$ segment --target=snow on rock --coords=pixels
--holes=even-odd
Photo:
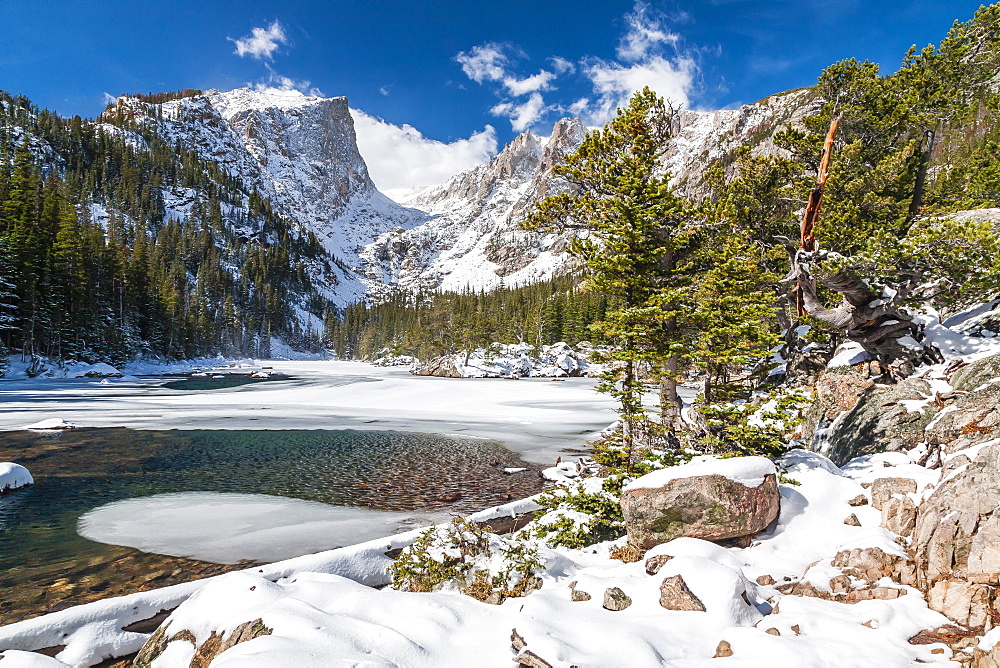
[[[663,487],[673,480],[710,475],[720,475],[748,487],[759,487],[768,475],[776,475],[775,464],[763,456],[724,458],[711,455],[702,455],[695,458],[689,463],[653,471],[629,483],[623,491]]]
[[[10,462],[0,462],[0,493],[11,491],[34,483],[33,478],[27,468],[21,465]]]
[[[527,596],[489,605],[454,591],[411,593],[371,587],[388,583],[386,551],[411,544],[418,531],[172,587],[101,601],[0,627],[0,647],[8,648],[3,665],[60,666],[47,658],[24,657],[25,664],[16,650],[66,645],[56,658],[65,665],[82,666],[138,650],[150,635],[122,631],[123,626],[176,606],[165,624],[157,666],[189,665],[197,645],[214,635],[224,638],[258,619],[265,631],[216,655],[212,666],[280,665],[327,666],[331,656],[361,665],[448,666],[510,666],[513,628],[531,652],[553,666],[587,665],[684,668],[709,662],[724,639],[733,654],[728,663],[769,667],[949,665],[950,652],[932,653],[944,645],[910,645],[908,639],[923,629],[933,629],[948,621],[911,588],[892,600],[863,600],[853,604],[783,593],[754,581],[765,574],[774,580],[819,582],[841,572],[829,564],[840,550],[875,546],[894,556],[905,553],[879,524],[878,510],[848,503],[864,490],[853,476],[882,462],[850,462],[843,472],[819,454],[795,450],[781,463],[800,485],[781,485],[781,517],[748,548],[724,548],[706,541],[683,537],[654,547],[644,557],[671,556],[654,577],[646,573],[644,562],[624,563],[608,558],[609,542],[585,550],[543,549],[542,587]],[[678,576],[705,610],[670,610],[661,605],[661,583]],[[475,514],[473,522],[517,515],[539,508],[530,498]],[[612,611],[601,606],[605,591],[617,587],[633,602],[624,610]],[[737,466],[739,479],[750,481],[764,472],[764,467]],[[850,511],[858,514],[860,527],[842,523]],[[573,591],[590,594],[588,601],[573,597]]]
[[[24,426],[24,429],[33,430],[59,430],[75,428],[77,426],[60,418],[48,418],[32,424]]]
[[[556,378],[572,376],[595,376],[600,374],[604,367],[591,361],[593,347],[587,342],[580,342],[575,350],[564,341],[538,348],[524,342],[517,344],[505,344],[495,343],[487,348],[478,348],[472,351],[454,353],[414,366],[410,371],[416,375],[431,375],[447,377],[482,378],[505,378],[538,377]]]
[[[827,364],[826,368],[831,369],[846,366],[850,366],[871,359],[870,354],[864,350],[861,344],[853,342],[847,342],[839,345],[833,357]]]
[[[552,168],[563,156],[576,148],[584,137],[585,128],[579,120],[565,118],[556,123],[549,138],[544,139],[528,131],[518,136],[488,163],[460,173],[443,184],[418,191],[402,203],[423,213],[424,219],[409,229],[398,227],[382,234],[361,252],[363,271],[368,278],[383,283],[397,283],[406,287],[450,290],[485,289],[534,283],[551,277],[565,269],[569,261],[567,252],[568,235],[534,233],[521,230],[519,224],[537,200],[561,191],[565,186],[561,178],[552,176]]]

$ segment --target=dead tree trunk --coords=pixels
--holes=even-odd
[[[792,269],[784,281],[795,282],[799,289],[804,308],[809,315],[842,331],[848,339],[857,343],[882,367],[886,380],[898,381],[912,374],[916,365],[923,361],[932,362],[941,361],[940,352],[933,348],[926,348],[918,342],[922,337],[919,327],[910,314],[901,307],[903,303],[921,283],[924,273],[917,271],[899,273],[896,286],[881,293],[875,292],[848,268],[828,276],[813,276],[809,270],[828,255],[825,251],[805,251],[796,247],[787,238],[779,237],[789,255]],[[818,296],[817,283],[841,295],[841,304],[829,309]]]

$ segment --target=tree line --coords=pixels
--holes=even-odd
[[[342,313],[331,313],[327,319],[326,338],[334,352],[342,359],[373,359],[388,354],[414,356],[424,360],[441,355],[487,346],[495,342],[526,342],[538,346],[564,341],[572,345],[587,340],[599,344],[604,340],[590,326],[603,319],[609,307],[608,296],[585,289],[578,274],[566,274],[532,285],[513,287],[502,286],[492,291],[476,291],[446,292],[393,290],[369,302],[363,301],[347,307]]]
[[[302,331],[294,311],[297,303],[319,318],[331,307],[317,278],[332,272],[331,259],[311,232],[299,229],[274,211],[268,200],[229,176],[218,164],[199,159],[192,150],[167,144],[151,131],[122,118],[105,118],[103,123],[63,118],[34,106],[27,98],[0,92],[0,347],[0,360],[12,349],[22,356],[43,355],[57,358],[122,363],[141,353],[177,358],[216,353],[268,356],[272,334],[301,347],[321,348],[322,332]],[[169,214],[164,192],[181,202],[187,215]]]

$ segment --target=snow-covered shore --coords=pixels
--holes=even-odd
[[[240,624],[258,618],[272,633],[234,647],[212,664],[219,666],[280,665],[321,665],[331,657],[373,665],[436,666],[507,666],[512,659],[511,629],[515,629],[531,651],[554,665],[705,666],[724,640],[734,656],[727,663],[776,667],[946,665],[951,652],[941,643],[911,645],[907,640],[922,630],[947,623],[945,616],[930,610],[918,590],[890,583],[901,590],[897,598],[850,603],[780,594],[776,584],[799,581],[829,588],[833,556],[845,549],[876,547],[891,555],[902,553],[892,534],[880,526],[880,513],[870,506],[855,507],[849,502],[867,491],[860,485],[875,476],[912,475],[918,467],[903,453],[862,458],[841,470],[816,453],[795,450],[783,463],[799,485],[782,485],[780,519],[749,547],[725,549],[698,539],[680,538],[649,552],[673,556],[660,575],[680,574],[706,608],[704,612],[666,610],[658,603],[660,577],[649,576],[641,563],[626,564],[609,558],[609,549],[621,541],[579,550],[543,548],[542,588],[528,595],[491,606],[454,591],[411,593],[371,588],[388,582],[386,551],[406,546],[420,534],[418,530],[353,546],[176,586],[93,603],[0,628],[0,647],[26,650],[65,644],[55,660],[37,664],[17,663],[23,656],[7,651],[13,665],[84,666],[138,650],[149,636],[122,628],[180,604],[169,620],[169,636],[185,630],[201,643],[213,633],[225,636]],[[194,646],[187,641],[171,643],[156,665],[189,665]],[[602,605],[603,592],[617,586],[633,600],[627,609],[612,612]],[[538,506],[523,500],[472,517],[479,520],[529,511]],[[572,590],[590,592],[591,600],[573,600]],[[859,525],[843,522],[853,512]]]

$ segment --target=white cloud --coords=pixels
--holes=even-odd
[[[457,173],[488,161],[497,151],[497,140],[494,128],[489,125],[467,138],[445,143],[425,137],[419,130],[407,124],[397,126],[357,109],[350,109],[354,119],[359,149],[366,162],[372,179],[381,190],[391,196],[417,186],[438,184]]]
[[[591,126],[603,125],[636,92],[647,86],[677,107],[688,106],[690,93],[698,76],[697,62],[691,54],[682,49],[680,36],[666,27],[664,16],[651,10],[644,0],[637,0],[631,13],[625,16],[626,31],[620,38],[614,59],[584,57],[576,64],[561,56],[550,56],[547,60],[549,68],[524,77],[517,70],[518,61],[527,57],[516,45],[488,42],[459,53],[455,58],[470,79],[493,89],[499,100],[490,110],[493,115],[508,118],[514,131],[521,132],[546,119],[549,114],[568,113],[581,118]],[[572,75],[582,76],[591,84],[595,95],[591,97],[578,97],[573,103],[551,99],[559,78]]]
[[[504,77],[502,82],[504,86],[511,95],[518,96],[536,92],[542,90],[547,90],[551,88],[550,83],[556,76],[553,72],[542,70],[536,74],[529,76],[523,79],[518,79],[513,76]]]
[[[310,80],[298,80],[279,74],[271,65],[264,63],[269,73],[266,78],[256,83],[248,82],[248,86],[260,91],[273,90],[275,89],[283,91],[297,91],[307,95],[319,97],[325,97],[323,93],[319,88],[311,86]]]
[[[488,43],[475,46],[468,52],[461,52],[454,57],[461,65],[464,73],[471,79],[479,83],[486,81],[498,81],[504,78],[508,60],[503,52],[504,46],[494,43]]]
[[[388,89],[384,86],[383,86],[379,88],[379,93],[384,96],[388,96],[390,93]]]
[[[254,27],[251,34],[238,39],[226,38],[234,43],[236,47],[234,52],[241,57],[248,55],[258,60],[265,59],[270,60],[274,51],[282,44],[287,44],[287,39],[284,30],[279,21],[275,20],[268,28]]]
[[[103,101],[106,105],[109,104],[116,104],[118,98],[106,92],[102,92],[102,97]]]
[[[549,110],[539,92],[533,92],[525,102],[518,104],[509,101],[497,104],[490,110],[494,115],[508,117],[515,132],[523,132],[539,121],[544,113]]]
[[[513,58],[524,58],[525,54],[514,46],[496,43],[487,43],[473,47],[469,52],[461,52],[454,57],[461,65],[464,73],[472,80],[478,83],[494,83],[499,85],[497,92],[501,100],[491,108],[492,115],[509,118],[513,131],[522,132],[538,121],[549,111],[555,108],[546,104],[540,92],[554,90],[552,83],[559,75],[573,70],[573,64],[564,59],[556,57],[551,59],[553,70],[540,69],[536,74],[520,77],[513,70]],[[528,95],[526,100],[517,100]]]
[[[636,2],[633,13],[626,16],[629,28],[626,34],[622,37],[616,52],[619,59],[628,62],[640,62],[645,60],[656,53],[660,46],[665,44],[676,45],[679,40],[679,36],[664,29],[660,20],[650,15],[650,10],[644,2]]]
[[[596,60],[587,67],[586,73],[591,80],[595,91],[599,96],[587,111],[590,124],[602,124],[611,118],[617,108],[623,106],[634,93],[647,86],[676,107],[687,107],[689,102],[689,92],[692,88],[697,70],[696,64],[691,58],[681,57],[669,60],[661,56],[654,56],[641,62],[626,66],[619,63]]]
[[[589,78],[598,97],[581,114],[590,125],[599,125],[608,121],[619,107],[623,106],[634,93],[647,86],[676,107],[686,107],[699,69],[694,58],[679,49],[680,36],[664,28],[663,19],[652,14],[645,3],[637,2],[632,14],[627,16],[628,32],[621,38],[617,53],[619,61],[608,61],[596,58],[587,59],[583,66],[584,73]],[[669,46],[671,53],[664,53]]]
[[[549,57],[549,62],[551,63],[554,70],[557,75],[570,74],[576,71],[575,65],[567,59],[557,56]]]

